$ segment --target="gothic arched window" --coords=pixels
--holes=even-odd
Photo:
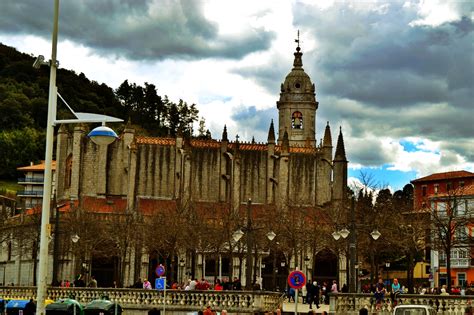
[[[292,128],[295,129],[303,129],[303,116],[301,112],[297,111],[294,111],[292,115]]]
[[[71,184],[72,174],[72,154],[71,154],[67,157],[66,162],[65,179],[64,186],[65,184],[65,188],[70,188]]]

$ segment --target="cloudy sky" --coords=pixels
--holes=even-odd
[[[399,189],[412,179],[436,172],[464,169],[474,171],[474,29],[473,20],[474,2],[467,0],[395,1],[346,1],[315,0],[311,1],[243,0],[234,1],[150,0],[76,0],[60,2],[60,10],[58,58],[62,67],[84,73],[89,78],[116,88],[126,79],[141,85],[145,82],[156,84],[160,95],[168,95],[174,102],[181,98],[190,103],[196,103],[214,137],[220,138],[223,126],[227,125],[231,139],[237,134],[245,140],[265,141],[270,120],[277,119],[276,103],[280,86],[292,66],[297,29],[300,34],[304,68],[315,84],[319,108],[317,112],[317,138],[321,137],[326,121],[330,122],[335,140],[340,125],[343,130],[350,167],[350,177],[358,178],[361,172],[372,177],[378,185]],[[3,0],[0,9],[0,42],[27,53],[50,56],[53,0]]]

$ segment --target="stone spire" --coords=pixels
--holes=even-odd
[[[331,146],[332,148],[332,139],[331,132],[330,128],[329,121],[328,121],[326,126],[325,129],[323,141],[323,146]]]
[[[272,118],[271,123],[269,129],[268,135],[267,142],[271,144],[275,144],[275,135],[273,119]]]
[[[344,142],[342,132],[342,127],[340,127],[340,132],[338,137],[335,155],[335,161],[346,161],[346,156]]]
[[[226,125],[224,125],[224,127],[222,135],[222,141],[228,141],[228,138]]]

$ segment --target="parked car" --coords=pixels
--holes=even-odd
[[[399,305],[401,306],[396,306],[393,312],[393,315],[435,315],[438,313],[432,307],[424,305]]]

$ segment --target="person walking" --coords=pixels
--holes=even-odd
[[[313,281],[313,282],[311,285],[311,289],[308,293],[308,294],[311,298],[311,300],[309,302],[309,308],[312,309],[312,303],[314,302],[315,305],[318,310],[320,307],[319,305],[320,301],[320,288],[317,282],[318,281]]]

